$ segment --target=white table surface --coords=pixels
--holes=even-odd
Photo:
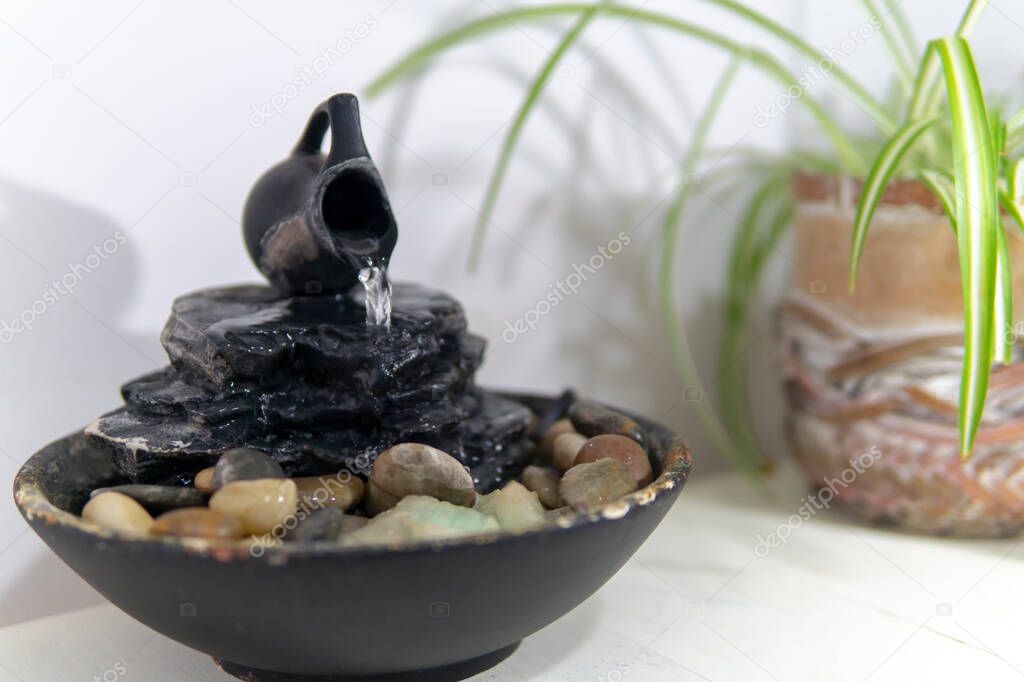
[[[793,529],[788,544],[757,552],[758,539],[786,525],[806,492],[795,477],[782,473],[772,484],[773,496],[762,494],[732,474],[694,478],[662,525],[626,567],[597,594],[568,615],[533,636],[507,662],[473,679],[505,682],[523,680],[630,682],[689,680],[1016,680],[1023,677],[1024,557],[1020,540],[970,541],[925,538],[862,526],[833,511],[822,512]],[[207,658],[147,629],[111,606],[98,606],[0,629],[0,680],[42,682],[84,679],[130,680],[228,680]]]

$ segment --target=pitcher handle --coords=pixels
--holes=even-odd
[[[358,101],[354,95],[347,93],[334,95],[319,105],[314,111],[298,143],[293,151],[293,155],[320,155],[324,137],[329,129],[331,133],[331,146],[326,156],[325,167],[330,167],[351,159],[369,156],[362,134]]]

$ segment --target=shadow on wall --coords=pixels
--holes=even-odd
[[[134,338],[125,330],[121,320],[138,285],[141,270],[130,232],[96,209],[57,195],[0,177],[0,266],[4,273],[4,289],[0,297],[0,374],[6,382],[0,398],[0,430],[3,434],[3,469],[10,483],[19,463],[44,444],[76,429],[119,403],[118,388],[124,380],[164,364],[158,340]],[[101,602],[102,598],[61,563],[25,525],[9,494],[0,509],[0,574],[0,626],[72,610]]]

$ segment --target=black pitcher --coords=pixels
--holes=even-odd
[[[366,149],[362,135],[357,98],[350,94],[336,94],[317,107],[291,156],[270,169],[256,182],[247,199],[243,219],[243,229],[248,252],[260,271],[284,294],[314,294],[347,290],[356,283],[359,270],[371,266],[385,267],[397,240],[397,227],[382,180]],[[331,133],[330,149],[326,155],[320,151],[327,130]]]

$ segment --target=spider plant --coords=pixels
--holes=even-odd
[[[721,104],[741,67],[757,69],[785,88],[800,88],[799,104],[808,110],[831,144],[829,156],[800,150],[747,163],[745,169],[759,184],[748,202],[734,242],[725,285],[724,334],[718,369],[722,384],[718,416],[702,415],[717,445],[743,470],[754,475],[767,469],[771,462],[758,448],[747,401],[746,368],[739,353],[750,315],[750,305],[771,252],[787,230],[794,207],[789,176],[799,170],[863,178],[865,184],[857,210],[850,253],[850,288],[855,288],[858,266],[874,214],[889,183],[896,178],[917,178],[937,195],[949,218],[959,251],[964,308],[964,356],[960,386],[958,427],[962,455],[969,456],[979,427],[993,363],[1011,362],[1012,290],[1004,214],[1024,231],[1024,110],[1009,116],[987,105],[968,39],[988,2],[971,0],[952,34],[920,46],[898,3],[880,8],[878,0],[861,0],[863,9],[879,29],[891,58],[899,96],[881,99],[833,60],[779,22],[737,0],[696,0],[728,12],[778,40],[782,51],[792,51],[819,64],[830,64],[829,77],[870,119],[874,127],[869,145],[849,133],[775,53],[737,41],[725,33],[671,14],[620,5],[607,1],[518,6],[467,22],[418,46],[369,85],[371,96],[424,69],[444,52],[492,33],[535,22],[572,22],[526,89],[521,105],[508,126],[496,166],[488,184],[469,257],[472,268],[479,258],[481,244],[523,129],[556,68],[592,23],[603,18],[649,26],[688,40],[699,41],[732,55],[692,133],[690,147],[680,165],[678,186],[664,218],[659,273],[660,303],[674,357],[682,378],[690,385],[701,385],[677,310],[674,260],[692,186],[686,180],[705,156],[707,140]]]

